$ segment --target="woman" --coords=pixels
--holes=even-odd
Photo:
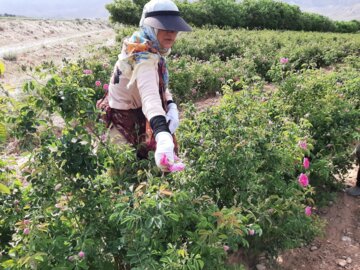
[[[170,52],[179,31],[192,31],[188,24],[181,18],[177,6],[170,0],[151,0],[144,7],[140,24],[140,30],[124,41],[121,53],[115,66],[109,87],[107,117],[110,124],[110,135],[113,141],[120,143],[125,141],[134,145],[140,158],[146,158],[149,150],[155,150],[155,159],[157,166],[163,170],[167,169],[162,165],[167,163],[172,164],[175,158],[176,142],[173,135],[179,123],[177,106],[173,101],[168,88],[168,72],[166,66],[165,58]],[[168,159],[164,162],[164,157]]]

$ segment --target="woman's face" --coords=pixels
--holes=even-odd
[[[178,32],[174,31],[163,30],[159,29],[157,33],[157,39],[159,43],[161,48],[166,49],[170,49],[173,45],[176,39],[177,35]]]

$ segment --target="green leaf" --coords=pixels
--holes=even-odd
[[[0,62],[0,75],[3,75],[5,72],[5,65],[1,60]]]
[[[48,255],[47,254],[43,252],[39,252],[35,254],[34,253],[33,257],[35,260],[43,262],[44,261],[44,257]]]
[[[0,142],[1,142],[5,141],[7,134],[5,126],[3,123],[0,123]]]
[[[0,192],[2,193],[11,194],[11,193],[10,189],[6,186],[4,184],[0,183]]]
[[[7,268],[13,267],[15,264],[14,260],[10,259],[6,261],[1,264],[2,267]]]
[[[154,221],[154,218],[152,217],[150,218],[148,218],[145,223],[146,228],[149,229],[150,229]]]
[[[154,222],[157,228],[160,229],[161,229],[162,225],[162,221],[160,217],[155,217],[154,220]]]

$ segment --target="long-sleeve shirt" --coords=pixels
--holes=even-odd
[[[145,117],[149,120],[155,116],[161,115],[165,116],[165,112],[162,106],[159,90],[158,59],[159,58],[154,57],[138,65],[135,71],[133,71],[130,78],[121,72],[121,59],[116,63],[109,87],[109,104],[111,108],[122,110],[136,109],[141,107]],[[172,96],[168,89],[166,89],[165,96],[167,100],[172,100]]]

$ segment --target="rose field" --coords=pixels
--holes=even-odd
[[[64,59],[60,66],[49,61],[32,70],[33,80],[26,82],[18,96],[11,95],[6,85],[0,85],[0,134],[2,157],[0,161],[0,269],[65,270],[69,269],[198,270],[246,269],[261,253],[273,259],[281,252],[309,243],[323,232],[324,222],[318,217],[318,209],[327,203],[332,194],[343,187],[345,173],[354,165],[350,155],[360,138],[360,34],[264,30],[223,29],[208,26],[180,35],[167,60],[170,76],[170,88],[183,116],[176,134],[180,150],[179,156],[186,166],[182,171],[164,174],[156,167],[152,152],[148,160],[138,160],[134,149],[127,145],[114,145],[107,142],[105,126],[99,119],[101,112],[96,109],[96,101],[104,95],[123,38],[136,29],[127,26],[118,30],[116,47],[102,47],[92,59]],[[197,102],[213,96],[219,96],[219,104],[199,110]],[[9,143],[16,144],[17,159],[5,152]],[[6,66],[0,61],[0,74],[6,74]],[[229,258],[242,253],[241,259],[234,262]]]

